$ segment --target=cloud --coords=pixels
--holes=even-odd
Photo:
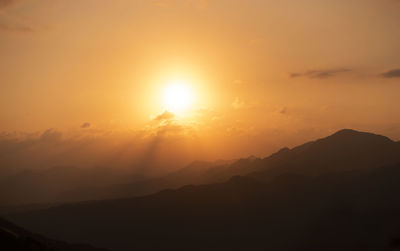
[[[34,31],[34,30],[30,25],[24,24],[24,22],[21,23],[20,21],[14,22],[16,21],[12,18],[1,15],[3,11],[11,7],[17,3],[21,1],[19,0],[0,0],[0,19],[1,17],[0,24],[0,32],[11,32],[26,33],[30,33]]]
[[[239,97],[236,97],[232,103],[231,102],[231,106],[232,108],[237,110],[242,109],[250,109],[259,107],[260,105],[259,101],[255,100],[252,101],[240,99]]]
[[[17,0],[0,0],[0,9],[3,9],[8,7],[12,5],[17,2],[19,1]]]
[[[400,78],[400,69],[394,69],[390,70],[379,75],[382,77],[385,78]]]
[[[144,129],[143,133],[144,136],[159,137],[163,138],[164,137],[178,136],[186,133],[186,129],[190,129],[189,128],[188,126],[184,126],[181,122],[175,119],[176,115],[166,110],[162,113],[154,117],[151,121]]]
[[[0,31],[13,32],[15,32],[30,33],[34,31],[33,28],[25,25],[12,25],[4,23],[0,23]]]
[[[81,127],[82,128],[84,129],[87,128],[91,127],[91,124],[87,122],[86,122],[82,124]]]
[[[62,138],[62,133],[58,131],[51,128],[52,129],[46,129],[48,130],[44,131],[40,137],[40,140],[44,142],[53,142],[60,141]]]
[[[344,68],[339,68],[341,69],[337,69],[317,70],[311,70],[301,73],[291,73],[290,76],[291,78],[302,77],[307,77],[313,79],[324,79],[328,78],[333,77],[341,73],[349,72],[352,70]]]
[[[145,135],[150,136],[154,136],[158,138],[179,138],[185,136],[193,137],[194,133],[193,123],[192,125],[188,120],[184,122],[176,119],[176,115],[168,111],[164,111],[164,112],[155,117],[151,121],[151,123],[146,126],[144,131]]]
[[[174,123],[176,124],[171,124],[163,125],[157,128],[156,135],[159,137],[165,137],[178,136],[185,135],[187,131],[185,130],[190,129],[185,127],[182,125],[178,124]]]
[[[231,105],[234,109],[239,109],[244,107],[245,106],[245,102],[242,100],[240,100],[237,96]]]
[[[197,145],[188,145],[195,136],[194,131],[188,126],[174,122],[163,124],[158,124],[140,131],[103,129],[103,133],[90,130],[76,130],[60,131],[56,129],[48,129],[44,131],[32,133],[14,132],[0,132],[0,168],[0,179],[3,175],[5,170],[44,169],[59,166],[94,167],[99,166],[117,168],[124,168],[129,167],[133,171],[138,170],[143,167],[144,158],[150,158],[146,168],[161,168],[165,171],[169,169],[173,169],[193,160],[191,156],[196,154]],[[190,152],[190,155],[183,155],[184,152]],[[151,156],[146,155],[151,152]]]
[[[176,115],[166,110],[162,113],[156,116],[153,120],[154,121],[161,122],[170,121],[174,119],[175,116]]]

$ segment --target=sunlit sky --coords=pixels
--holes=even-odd
[[[114,131],[151,135],[177,135],[196,146],[193,151],[205,155],[187,154],[191,157],[229,158],[251,154],[265,155],[286,145],[290,146],[331,133],[342,128],[351,128],[384,134],[396,140],[400,138],[400,2],[395,0],[284,0],[280,1],[242,0],[30,0],[0,0],[0,130],[4,135],[39,134],[50,128],[63,133],[64,137],[95,134],[107,135]],[[171,92],[186,93],[177,97],[167,93]]]

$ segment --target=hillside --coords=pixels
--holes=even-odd
[[[9,216],[12,220],[25,227],[54,238],[77,242],[86,242],[114,250],[245,250],[393,250],[400,235],[400,164],[400,152],[399,144],[383,136],[347,130],[343,130],[328,137],[291,149],[284,149],[273,155],[261,160],[239,160],[228,167],[255,171],[245,176],[235,176],[222,183],[195,186],[191,185],[175,190],[167,190],[148,196],[115,200],[97,201],[65,205],[43,210],[38,210]]]
[[[0,249],[7,251],[73,251],[106,251],[106,249],[99,248],[95,248],[89,245],[83,244],[72,244],[60,241],[53,240],[49,239],[37,234],[32,233],[21,228],[5,220],[0,218]]]

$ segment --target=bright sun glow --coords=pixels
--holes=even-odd
[[[179,113],[184,111],[190,108],[193,103],[194,99],[193,95],[187,83],[179,81],[171,81],[166,87],[164,91],[164,108],[169,111],[175,113]]]

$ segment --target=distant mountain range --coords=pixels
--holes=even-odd
[[[296,147],[292,149],[284,148],[272,155],[263,159],[251,156],[243,159],[227,161],[205,162],[196,161],[184,168],[159,178],[153,179],[145,179],[134,182],[90,189],[69,191],[60,196],[72,200],[94,200],[146,195],[168,188],[177,188],[189,184],[193,185],[208,184],[227,181],[231,177],[237,175],[249,175],[255,178],[271,179],[287,172],[313,176],[322,174],[353,170],[359,168],[366,169],[378,166],[395,164],[400,162],[400,143],[393,141],[386,137],[369,133],[358,132],[353,130],[345,129],[325,138]]]
[[[20,206],[24,204],[53,203],[78,201],[80,196],[79,193],[72,197],[64,198],[62,194],[68,191],[77,189],[82,192],[83,191],[93,189],[97,183],[107,187],[113,184],[126,183],[141,180],[145,178],[140,176],[135,176],[126,171],[114,170],[110,167],[106,168],[99,167],[91,168],[79,168],[72,166],[55,166],[55,167],[44,169],[28,169],[6,175],[0,170],[0,201],[0,207],[13,206]]]
[[[195,164],[160,180],[154,180],[154,190],[164,187],[181,185],[184,180],[189,184],[178,189],[168,189],[148,196],[67,204],[50,208],[9,215],[9,219],[26,228],[53,238],[74,242],[84,242],[118,251],[139,250],[398,250],[400,233],[400,143],[383,136],[346,129],[324,138],[291,149],[285,148],[267,158],[261,159],[253,157],[219,164]],[[126,185],[125,190],[135,189],[135,185]],[[206,185],[192,185],[202,183]]]

